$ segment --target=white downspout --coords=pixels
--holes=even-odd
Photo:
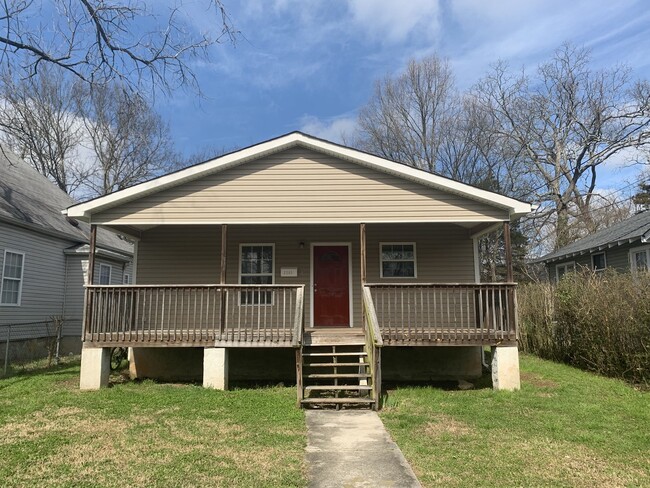
[[[474,268],[475,281],[477,284],[481,282],[480,275],[480,267],[479,244],[479,237],[473,237]],[[483,346],[480,347],[481,361],[482,365],[486,370],[490,371],[490,365],[486,361],[485,355],[485,351]]]

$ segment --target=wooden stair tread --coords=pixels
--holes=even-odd
[[[375,403],[375,399],[365,398],[309,398],[301,400],[302,404],[360,404],[370,404]]]
[[[368,363],[362,362],[358,362],[354,363],[305,363],[304,365],[308,367],[365,367],[369,366]]]
[[[364,385],[309,385],[304,387],[306,391],[318,391],[339,390],[354,391],[359,390],[370,391],[372,388],[372,386]]]
[[[359,356],[366,357],[368,353],[361,351],[357,352],[326,352],[328,353],[322,352],[311,352],[302,354],[303,357],[322,357],[345,356]]]
[[[335,373],[329,373],[325,374],[321,373],[316,373],[312,374],[308,374],[304,376],[307,378],[370,378],[370,374]]]

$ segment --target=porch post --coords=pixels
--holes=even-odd
[[[220,277],[220,284],[225,286],[227,279],[227,234],[228,228],[227,224],[221,224],[221,244]],[[222,288],[221,292],[220,315],[220,333],[222,334],[225,329],[226,311],[227,295],[227,291]]]
[[[366,283],[366,223],[360,223],[360,264],[361,280],[361,284],[363,287]]]
[[[89,265],[88,274],[88,284],[94,284],[95,257],[96,247],[96,240],[97,228],[96,224],[91,224],[90,234],[89,253],[89,260],[88,267]]]
[[[221,250],[220,273],[220,284],[226,284],[227,260],[227,224],[221,224]]]
[[[514,281],[513,273],[512,250],[511,242],[510,223],[505,221],[503,225],[504,243],[505,251],[506,273],[506,281],[510,283]]]

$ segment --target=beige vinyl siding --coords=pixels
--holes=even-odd
[[[506,210],[374,170],[347,161],[299,148],[294,148],[155,193],[93,215],[93,223],[103,223],[137,225],[168,223],[263,223],[322,222],[450,221],[478,222],[508,220],[509,216]]]
[[[273,243],[275,247],[275,269],[274,284],[304,284],[307,288],[305,308],[307,325],[311,325],[311,245],[315,243],[351,243],[353,308],[353,326],[361,326],[361,297],[359,255],[359,225],[274,225],[260,226],[228,225],[227,282],[233,284],[239,283],[239,245],[245,243]],[[144,232],[138,245],[137,272],[138,284],[215,284],[219,282],[221,230],[220,226],[160,226]],[[474,282],[473,246],[466,229],[452,224],[367,224],[367,281],[390,283],[396,279],[379,279],[379,242],[384,241],[402,241],[415,242],[417,247],[417,279],[400,280],[399,282]],[[284,279],[280,274],[281,267],[297,267],[298,277]]]
[[[65,269],[65,256],[63,250],[73,244],[72,242],[37,233],[15,226],[0,222],[0,274],[3,268],[4,250],[10,250],[24,253],[24,263],[21,301],[20,306],[12,306],[0,305],[0,325],[46,321],[53,316],[60,316],[63,311],[64,281]],[[24,338],[18,331],[12,332],[12,338],[19,339],[43,336],[45,331],[30,329]]]

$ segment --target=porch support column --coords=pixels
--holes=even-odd
[[[511,284],[514,280],[513,273],[512,251],[511,240],[510,223],[505,221],[503,225],[504,243],[505,252],[506,274],[506,281]]]
[[[360,271],[361,285],[364,286],[367,280],[366,271],[367,267],[366,258],[366,223],[360,223]]]
[[[97,228],[96,224],[91,224],[90,234],[89,253],[89,258],[88,267],[89,265],[88,274],[88,284],[94,284],[95,265],[96,243]]]
[[[494,346],[491,348],[492,354],[492,381],[494,390],[501,390],[514,391],[520,389],[520,379],[518,346]]]
[[[203,387],[220,390],[228,390],[228,348],[204,348],[203,373]]]
[[[227,241],[228,243],[227,234],[228,228],[227,224],[221,224],[221,237],[220,282],[221,285],[225,285],[227,280]],[[227,293],[225,289],[221,289],[220,318],[219,329],[222,334],[225,328]]]
[[[96,390],[108,386],[110,370],[110,348],[87,347],[83,346],[81,354],[80,390]]]
[[[220,273],[220,284],[226,284],[227,262],[227,232],[228,228],[227,224],[221,224],[221,250]]]

